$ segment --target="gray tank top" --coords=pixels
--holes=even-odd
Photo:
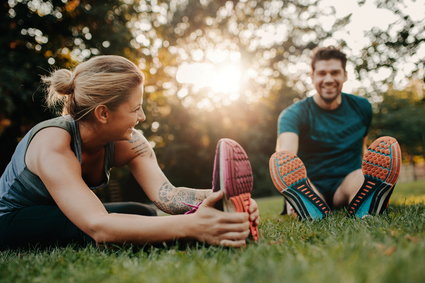
[[[71,147],[77,158],[81,162],[81,140],[78,125],[78,123],[69,116],[63,116],[44,121],[33,127],[24,137],[19,143],[9,163],[0,179],[0,216],[24,207],[39,205],[53,205],[54,201],[39,177],[33,173],[26,167],[25,160],[25,156],[28,146],[35,135],[41,130],[48,127],[58,127],[64,129],[70,133],[71,137]],[[110,173],[114,152],[114,143],[108,143],[105,150],[104,170],[106,178],[99,186],[89,188],[94,189],[105,187],[109,181]]]

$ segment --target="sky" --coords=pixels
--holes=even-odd
[[[390,31],[396,34],[398,28],[402,26],[397,24],[397,17],[390,11],[386,9],[376,7],[375,0],[366,0],[364,4],[360,6],[357,0],[322,0],[321,9],[326,9],[332,6],[335,10],[335,16],[330,16],[324,17],[319,20],[324,28],[330,30],[336,18],[343,18],[351,13],[351,20],[344,30],[335,34],[335,37],[326,41],[321,44],[322,46],[331,45],[337,45],[337,40],[344,40],[349,48],[345,51],[348,57],[353,56],[358,56],[362,48],[368,45],[369,41],[365,35],[365,33],[375,27],[385,30],[392,24],[395,23]],[[217,68],[207,63],[200,62],[193,64],[183,64],[177,74],[177,80],[186,83],[193,84],[194,88],[210,87],[213,89],[220,85],[222,89],[218,90],[224,94],[221,98],[211,95],[217,99],[228,99],[233,100],[238,98],[238,93],[240,89],[242,68],[238,64],[237,55],[236,60],[230,61],[226,65],[222,65]],[[369,87],[372,81],[377,82],[387,78],[391,74],[391,70],[383,68],[379,70],[369,72],[369,76],[370,80],[361,82],[356,79],[354,73],[354,65],[348,61],[347,67],[348,79],[343,88],[343,92],[352,92],[361,87]],[[409,15],[413,21],[425,21],[425,0],[404,0],[397,2],[401,11]],[[406,62],[400,62],[399,69],[408,71],[415,68],[415,63],[419,60],[425,58],[425,43],[424,42],[416,54]],[[289,70],[295,75],[300,74],[306,74],[310,71],[308,62],[301,62],[296,66],[290,66]],[[401,72],[396,78],[395,82],[401,89],[408,82],[406,76]],[[265,30],[266,37],[276,38],[276,33],[272,31],[268,35]],[[308,95],[314,95],[314,88],[308,92]],[[227,57],[220,54],[220,58]]]
[[[365,37],[365,32],[375,27],[385,30],[391,24],[397,22],[397,18],[390,10],[375,7],[374,0],[368,0],[360,7],[356,1],[352,0],[322,0],[325,6],[330,6],[335,8],[335,14],[338,19],[352,13],[351,21],[346,27],[346,33],[340,33],[336,35],[339,39],[343,39],[351,49],[351,55],[359,55],[360,50],[370,42]],[[400,10],[409,15],[413,21],[425,21],[425,1],[421,0],[405,0],[398,3]],[[425,58],[425,44],[422,44],[422,48],[418,50],[417,54],[408,60],[408,62],[403,62],[401,69],[407,70],[415,68],[414,63],[420,58]],[[343,91],[352,92],[366,82],[359,82],[352,74],[345,84]],[[372,80],[377,81],[387,78],[390,74],[390,70],[383,69],[378,72],[371,72],[370,76]],[[395,83],[401,88],[408,82],[401,72],[396,78]],[[354,73],[354,67],[348,63],[347,67],[349,75]],[[335,44],[335,41],[330,40],[323,45],[331,44]],[[328,22],[331,24],[332,20]]]

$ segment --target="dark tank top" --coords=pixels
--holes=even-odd
[[[49,205],[54,204],[54,201],[40,178],[29,170],[25,163],[25,155],[28,147],[33,137],[41,130],[50,127],[56,127],[64,129],[71,135],[71,147],[77,158],[81,162],[81,141],[78,123],[69,116],[63,116],[44,121],[38,124],[31,129],[18,144],[14,153],[9,163],[0,179],[0,216],[24,207],[39,205]],[[95,189],[105,187],[109,181],[110,173],[114,152],[114,143],[108,143],[105,149],[104,170],[106,178],[101,184],[95,187],[89,187]]]

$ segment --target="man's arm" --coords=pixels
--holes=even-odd
[[[363,149],[362,154],[365,154],[367,150],[367,145],[368,139],[366,135],[363,139]]]
[[[283,151],[288,151],[292,153],[297,154],[299,145],[299,138],[298,134],[291,132],[282,132],[278,137],[276,147],[276,152]]]

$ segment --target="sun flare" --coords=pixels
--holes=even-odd
[[[219,101],[226,103],[236,100],[240,97],[240,93],[242,74],[242,69],[239,63],[222,63],[218,64],[206,63],[184,63],[177,70],[176,78],[179,83],[191,85],[195,92],[207,87],[207,96],[211,99],[218,102]]]

